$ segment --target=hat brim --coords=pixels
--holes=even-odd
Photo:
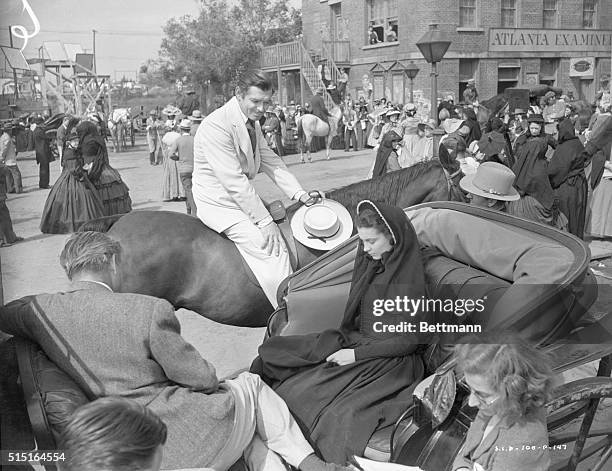
[[[351,215],[345,207],[336,201],[328,199],[324,199],[318,204],[324,205],[333,210],[337,216],[340,222],[340,228],[334,236],[322,240],[317,238],[313,238],[306,230],[304,226],[304,217],[308,207],[303,206],[298,209],[291,220],[291,227],[294,238],[300,243],[305,246],[317,250],[328,251],[340,245],[351,237],[353,230],[353,223]]]
[[[521,198],[515,187],[511,187],[509,195],[502,195],[489,193],[482,190],[475,186],[473,183],[476,174],[465,175],[460,181],[459,184],[462,189],[467,192],[473,194],[486,198],[491,199],[505,201],[515,201]]]

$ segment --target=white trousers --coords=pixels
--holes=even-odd
[[[243,454],[250,471],[286,471],[287,469],[281,458],[291,465],[297,468],[305,458],[314,452],[302,433],[283,400],[255,374],[244,372],[235,379],[226,381],[221,385],[231,391],[235,400],[235,417],[232,432],[226,444],[209,467],[216,471],[227,471]]]
[[[228,238],[234,242],[248,265],[251,269],[267,297],[274,308],[278,306],[276,295],[280,282],[292,273],[289,255],[284,240],[281,238],[281,248],[278,256],[269,255],[261,248],[263,244],[264,239],[259,228],[249,220],[245,220],[233,225],[224,231]]]

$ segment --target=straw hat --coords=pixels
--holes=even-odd
[[[188,130],[191,129],[191,125],[192,125],[191,121],[188,119],[184,119],[180,122],[179,127],[182,129]]]
[[[388,116],[397,115],[401,114],[399,110],[393,108],[386,111],[385,115]]]
[[[294,236],[297,241],[306,246],[318,250],[331,250],[350,238],[353,231],[353,224],[352,219],[347,209],[339,203],[333,200],[327,199],[323,199],[321,202],[308,207],[304,205],[296,211],[291,221],[291,228]]]
[[[188,119],[193,120],[191,121],[199,122],[203,120],[203,116],[201,111],[199,110],[194,110],[191,115]]]
[[[150,110],[149,115],[156,115],[157,113],[155,109],[151,109],[153,110]]]
[[[542,114],[536,113],[531,115],[527,118],[528,123],[533,123],[544,124],[544,122],[545,122],[543,117]]]
[[[460,182],[460,187],[467,192],[487,198],[504,201],[514,201],[520,199],[520,195],[513,186],[515,175],[509,168],[501,164],[494,162],[484,162],[478,168],[476,173],[463,177]]]

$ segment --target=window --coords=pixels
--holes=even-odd
[[[463,93],[467,85],[467,81],[476,77],[477,73],[478,65],[478,59],[459,59],[459,101],[463,101]]]
[[[557,72],[559,63],[559,59],[550,59],[544,58],[540,60],[540,83],[545,84],[550,86],[554,86],[557,79]]]
[[[368,27],[367,44],[374,44],[386,42],[397,42],[399,37],[398,16],[398,0],[368,0]]]
[[[583,28],[596,28],[596,14],[597,0],[583,0]]]
[[[498,89],[497,93],[499,94],[503,93],[506,88],[513,87],[517,86],[519,77],[520,69],[520,65],[517,63],[510,63],[506,64],[502,63],[498,65]]]
[[[376,74],[373,78],[373,98],[375,99],[379,99],[385,97],[384,82],[384,76],[381,74]]]
[[[502,0],[501,5],[501,27],[506,28],[512,28],[516,27],[516,0]]]
[[[543,28],[557,28],[557,0],[543,0]]]
[[[476,27],[476,0],[460,0],[459,7],[459,27]]]

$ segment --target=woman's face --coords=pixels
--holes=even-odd
[[[529,126],[529,130],[531,135],[536,136],[540,134],[541,129],[541,125],[537,123],[530,123]]]
[[[470,407],[476,407],[480,410],[493,412],[493,405],[499,400],[500,396],[499,392],[494,389],[490,384],[487,378],[483,375],[465,373],[465,382],[467,383],[470,393],[468,403]]]
[[[392,249],[392,245],[390,239],[384,234],[376,228],[372,227],[358,227],[357,229],[359,237],[363,243],[364,248],[364,252],[371,256],[373,259],[377,260],[381,259],[382,255]]]

